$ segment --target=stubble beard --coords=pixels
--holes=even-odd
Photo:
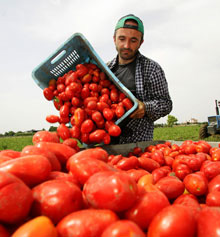
[[[135,59],[136,55],[137,55],[138,49],[137,49],[134,51],[130,49],[126,49],[124,48],[118,49],[116,46],[116,49],[120,57],[121,58],[126,61],[131,61],[129,60]],[[123,52],[126,51],[126,53]]]

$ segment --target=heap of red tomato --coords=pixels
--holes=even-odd
[[[57,79],[58,80],[53,79],[49,81],[49,86],[42,91],[47,100],[53,100],[55,108],[59,111],[59,115],[47,115],[46,120],[51,123],[55,123],[59,122],[60,124],[57,129],[59,136],[64,140],[65,140],[71,137],[77,139],[86,144],[95,143],[100,143],[109,144],[111,140],[111,136],[115,137],[121,135],[121,130],[119,126],[114,123],[119,119],[129,110],[133,107],[133,103],[130,99],[126,97],[124,93],[118,90],[118,89],[96,65],[91,63],[85,63],[76,65],[76,70],[72,70]],[[67,124],[72,124],[70,129]]]
[[[162,236],[166,237],[175,236],[200,237],[219,236],[220,222],[220,147],[212,147],[205,141],[195,142],[188,140],[179,145],[167,142],[163,144],[151,145],[143,149],[136,147],[125,156],[119,154],[115,155],[109,154],[101,147],[92,148],[80,151],[76,143],[61,141],[57,132],[39,131],[33,137],[33,145],[25,146],[22,151],[4,150],[0,152],[0,237],[21,237],[25,236],[34,237],[39,236],[58,237],[117,237],[126,236],[149,237]]]

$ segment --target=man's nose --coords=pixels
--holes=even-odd
[[[125,40],[124,48],[130,48],[130,43],[128,39],[126,42]]]

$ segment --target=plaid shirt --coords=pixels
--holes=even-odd
[[[124,123],[123,120],[120,125],[122,128],[122,133],[119,139],[119,143],[133,143],[143,141],[148,141],[153,140],[154,121],[158,120],[160,118],[165,116],[171,112],[172,108],[172,101],[169,94],[168,87],[164,72],[160,65],[154,61],[146,57],[138,52],[136,66],[135,78],[136,90],[136,98],[144,103],[146,107],[146,112],[144,117],[140,119],[125,119]],[[117,63],[117,57],[111,61],[106,65],[112,70]]]

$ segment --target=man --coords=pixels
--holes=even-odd
[[[121,136],[117,139],[113,140],[112,143],[129,143],[153,140],[154,121],[170,113],[172,109],[172,101],[169,94],[167,82],[163,70],[158,63],[146,57],[139,52],[139,48],[143,42],[144,28],[142,21],[137,17],[131,14],[121,18],[116,25],[113,39],[118,53],[117,57],[108,63],[108,66],[120,81],[135,95],[138,100],[138,108],[130,116],[130,118],[126,119],[119,124],[122,130]]]

